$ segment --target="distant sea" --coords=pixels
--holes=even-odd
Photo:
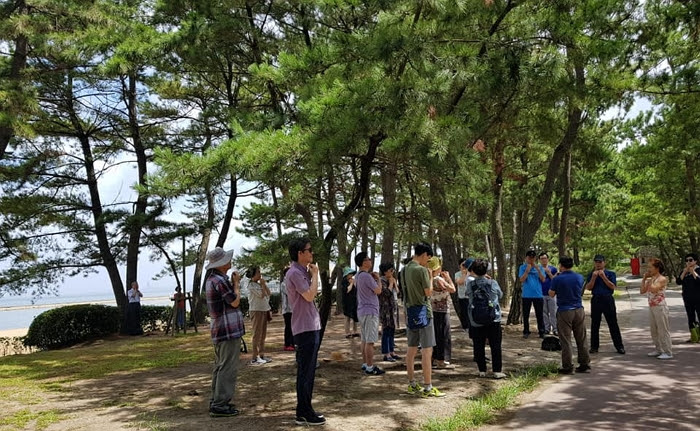
[[[101,283],[99,287],[86,287],[66,286],[60,289],[57,295],[50,295],[37,298],[29,294],[15,296],[7,295],[0,297],[0,331],[5,330],[28,328],[35,317],[48,310],[69,304],[82,303],[90,303],[117,306],[111,286]],[[155,282],[151,285],[141,283],[141,290],[144,295],[141,300],[142,305],[172,305],[170,298],[174,292],[174,287]],[[270,291],[274,293],[279,292],[279,285],[275,282],[269,282]],[[242,287],[242,295],[247,296],[247,283],[243,282]]]
[[[50,295],[36,298],[29,294],[15,296],[7,295],[0,297],[0,330],[20,329],[28,328],[35,317],[48,310],[69,304],[80,303],[90,303],[116,306],[116,301],[110,285],[102,285],[98,288],[65,288],[58,292],[58,296]],[[174,293],[174,289],[169,286],[153,286],[140,287],[143,294],[142,305],[171,305],[170,296]]]

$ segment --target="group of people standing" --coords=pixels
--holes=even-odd
[[[467,317],[464,326],[473,342],[474,360],[482,377],[487,373],[486,344],[491,348],[493,378],[502,378],[502,337],[500,301],[503,295],[498,283],[487,275],[488,261],[484,259],[465,259],[453,281],[428,243],[421,242],[414,245],[414,254],[398,274],[392,263],[381,263],[378,273],[372,271],[372,261],[365,252],[358,253],[354,258],[358,271],[347,268],[343,271],[343,294],[355,308],[345,308],[347,337],[354,338],[359,323],[363,373],[370,376],[380,376],[385,372],[374,363],[374,345],[379,339],[379,326],[381,322],[383,360],[389,362],[402,359],[395,353],[394,335],[398,324],[398,297],[401,292],[407,317],[411,309],[419,309],[423,316],[406,327],[408,393],[426,398],[445,396],[432,383],[432,369],[450,366],[451,340],[449,320],[449,295],[457,291],[460,307]],[[574,260],[567,256],[559,257],[559,268],[548,264],[549,255],[529,250],[518,272],[523,285],[523,337],[529,338],[529,311],[534,307],[540,338],[549,332],[560,337],[562,348],[562,366],[559,373],[590,372],[590,355],[598,352],[600,322],[605,315],[616,352],[625,354],[618,324],[613,293],[616,287],[615,273],[606,269],[604,255],[594,256],[594,268],[586,279],[572,270]],[[285,271],[282,300],[282,311],[285,318],[285,350],[295,349],[297,366],[297,401],[295,423],[302,425],[323,425],[327,419],[311,407],[320,339],[321,322],[314,300],[319,292],[319,269],[313,262],[313,251],[308,237],[291,240],[288,250],[292,264]],[[235,271],[228,277],[233,252],[218,247],[207,254],[209,275],[206,282],[207,303],[211,320],[211,336],[216,351],[209,411],[212,417],[238,415],[239,411],[231,402],[235,389],[241,349],[241,339],[245,332],[240,303],[240,275]],[[652,337],[656,348],[653,355],[661,359],[672,358],[667,308],[664,293],[668,280],[663,276],[664,268],[661,260],[651,259],[648,272],[644,276],[640,292],[649,298]],[[697,264],[697,255],[689,254],[686,258],[687,265],[676,281],[682,285],[690,329],[697,328],[700,315],[700,268]],[[582,297],[585,289],[592,291],[591,308],[591,344],[588,348]],[[259,268],[253,268],[248,275],[253,283],[251,296],[269,297],[269,292],[259,275]],[[256,334],[267,322],[267,307],[255,307],[254,326]],[[261,343],[255,343],[253,361],[264,360],[264,335]],[[416,378],[414,366],[420,349],[422,384]],[[573,341],[577,346],[578,367],[573,368]]]

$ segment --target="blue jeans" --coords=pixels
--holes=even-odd
[[[395,335],[395,328],[391,327],[382,327],[381,353],[385,355],[394,352],[395,348],[395,341],[394,343]]]
[[[296,417],[310,418],[314,416],[315,412],[312,407],[311,402],[315,378],[315,374],[318,352],[320,345],[320,331],[309,331],[294,335],[294,341],[296,348],[297,374],[296,390],[297,395]]]

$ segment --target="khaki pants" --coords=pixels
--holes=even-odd
[[[562,349],[562,368],[568,370],[573,370],[572,333],[577,345],[577,358],[579,365],[589,365],[590,360],[587,343],[584,308],[577,308],[579,309],[563,311],[557,313],[557,320],[559,333]]]
[[[250,315],[252,322],[252,329],[253,333],[252,340],[252,359],[254,360],[259,356],[264,355],[265,349],[265,343],[268,320],[267,321],[268,311],[251,311]]]
[[[650,326],[651,336],[657,351],[661,353],[666,353],[672,356],[672,345],[669,327],[669,312],[666,304],[655,306],[650,306]]]

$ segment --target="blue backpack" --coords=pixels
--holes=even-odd
[[[496,305],[492,302],[490,297],[492,284],[490,280],[482,279],[473,280],[473,294],[470,304],[472,320],[477,324],[482,325],[487,325],[493,323],[496,318]]]

